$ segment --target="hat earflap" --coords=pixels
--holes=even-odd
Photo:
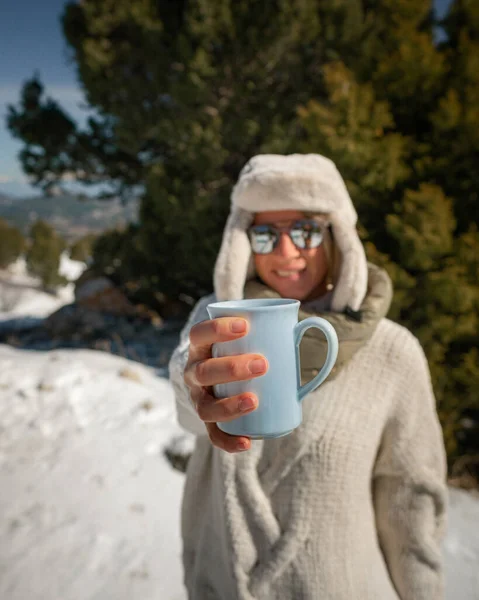
[[[358,311],[366,294],[368,277],[367,262],[364,249],[355,228],[348,224],[341,222],[334,213],[330,215],[331,219],[331,224],[335,242],[339,249],[341,257],[341,263],[338,278],[334,290],[331,305],[332,310],[338,312],[342,312],[348,307],[354,311]]]
[[[253,220],[254,215],[250,212],[237,207],[232,207],[231,212],[226,222],[222,242],[214,270],[214,285],[216,296],[219,301],[242,299],[245,281],[251,276],[251,246],[248,238],[247,231]]]

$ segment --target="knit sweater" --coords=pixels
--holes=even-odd
[[[303,401],[303,424],[286,438],[253,441],[251,451],[231,455],[212,446],[190,400],[183,376],[188,354],[188,334],[192,324],[207,319],[206,304],[216,300],[215,295],[200,299],[182,333],[181,341],[170,362],[170,373],[176,396],[179,423],[198,438],[189,464],[182,508],[183,555],[185,582],[191,600],[440,600],[443,596],[441,545],[445,520],[445,455],[426,359],[416,338],[403,327],[382,318],[372,336],[331,381],[327,381]]]
[[[443,594],[441,547],[445,518],[445,455],[426,358],[417,340],[405,329],[385,318],[384,300],[390,296],[383,277],[369,267],[356,228],[357,215],[344,181],[332,160],[316,154],[256,155],[246,163],[231,194],[231,206],[214,272],[215,295],[201,300],[193,311],[170,362],[170,373],[176,395],[179,423],[198,436],[195,450],[189,463],[182,508],[182,527],[185,582],[191,600],[441,600]],[[340,353],[334,370],[323,385],[303,399],[303,424],[286,437],[252,442],[252,449],[241,454],[229,454],[212,446],[190,400],[183,376],[188,356],[188,333],[193,324],[208,318],[206,307],[209,301],[240,299],[250,292],[256,273],[247,231],[256,212],[291,210],[326,215],[340,259],[340,268],[326,307],[323,298],[303,308],[311,312],[327,310],[340,338]],[[310,376],[320,360],[321,340],[305,338],[301,347],[301,373]],[[362,309],[363,323],[345,322],[340,316]]]

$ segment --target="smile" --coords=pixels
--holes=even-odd
[[[294,281],[298,280],[301,276],[306,270],[307,269],[303,269],[299,270],[277,270],[273,272],[279,277],[284,279],[288,279]]]

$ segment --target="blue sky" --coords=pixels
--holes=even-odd
[[[5,127],[6,104],[17,102],[23,82],[38,71],[49,95],[55,99],[74,117],[81,120],[83,113],[81,106],[84,97],[77,82],[74,66],[69,63],[66,45],[61,32],[60,19],[66,0],[6,0],[0,3],[0,192],[16,195],[39,193],[27,183],[16,156],[23,144],[13,139]]]
[[[86,112],[82,110],[83,96],[77,81],[74,66],[69,62],[67,50],[61,31],[60,17],[67,0],[4,0],[0,5],[0,184],[0,193],[18,195],[39,194],[26,180],[17,158],[21,143],[11,137],[5,126],[6,104],[17,102],[23,82],[38,71],[48,95],[58,101],[69,114],[76,119],[83,120]],[[451,0],[434,0],[440,14],[444,13]]]

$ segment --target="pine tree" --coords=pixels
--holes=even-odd
[[[4,269],[16,260],[25,250],[25,240],[21,232],[16,228],[12,226],[6,221],[4,219],[0,219],[0,268]]]
[[[321,69],[332,43],[321,37],[321,17],[317,0],[266,4],[251,0],[217,3],[206,0],[167,2],[117,0],[101,2],[90,0],[68,5],[62,23],[89,102],[100,115],[89,120],[88,131],[79,131],[58,105],[46,98],[40,82],[35,79],[25,86],[20,104],[9,111],[9,129],[26,143],[22,156],[25,169],[46,191],[65,174],[75,174],[80,181],[93,184],[105,177],[112,185],[113,193],[126,197],[140,186],[145,188],[141,211],[141,226],[134,244],[139,254],[134,262],[141,263],[142,285],[175,296],[185,291],[195,298],[211,289],[211,270],[227,212],[229,191],[243,164],[254,152],[284,152],[295,131],[294,118],[297,104],[323,92]],[[170,269],[171,250],[175,249],[175,269]],[[46,151],[40,155],[36,150],[39,145]]]
[[[477,452],[471,444],[460,447],[462,415],[479,413],[479,399],[474,391],[479,383],[479,368],[476,361],[479,338],[479,253],[477,185],[477,170],[473,166],[479,156],[477,117],[478,70],[474,68],[477,62],[477,3],[455,2],[445,22],[449,38],[440,45],[435,44],[427,11],[407,1],[400,3],[376,2],[376,23],[363,37],[365,52],[325,66],[328,101],[312,99],[298,111],[303,132],[302,151],[320,151],[334,159],[343,174],[361,217],[361,232],[369,257],[386,268],[394,279],[395,295],[390,316],[404,324],[420,339],[428,357],[451,465],[461,452]],[[388,31],[387,38],[375,37],[374,31]]]
[[[254,153],[320,152],[335,160],[360,214],[360,232],[371,260],[385,267],[394,279],[395,295],[390,315],[417,334],[428,356],[451,465],[460,452],[473,452],[472,446],[458,446],[462,415],[478,406],[479,225],[478,209],[479,105],[479,4],[473,0],[455,0],[443,24],[446,38],[440,43],[435,42],[436,23],[430,0],[349,0],[260,3],[256,0],[199,0],[171,2],[147,0],[88,0],[68,5],[62,23],[88,102],[98,113],[81,132],[57,104],[47,98],[37,78],[26,84],[19,106],[9,109],[9,129],[25,143],[22,158],[25,171],[46,191],[67,173],[90,185],[107,179],[114,195],[125,197],[142,189],[140,223],[122,232],[111,232],[94,245],[95,266],[119,282],[133,282],[144,303],[185,294],[194,299],[211,290],[211,274],[229,204],[229,193],[241,167]]]
[[[91,261],[93,254],[93,250],[95,241],[98,236],[94,234],[87,234],[73,243],[70,248],[70,258],[73,260],[84,262],[86,263]]]
[[[447,67],[443,92],[431,119],[433,127],[430,147],[431,151],[430,170],[447,195],[453,198],[458,222],[458,229],[461,233],[469,230],[472,224],[479,226],[479,174],[477,166],[479,159],[479,4],[473,0],[455,0],[444,23],[447,37],[441,46],[441,51],[447,62]]]
[[[65,278],[59,274],[60,260],[65,244],[61,238],[49,224],[41,220],[37,220],[33,225],[30,232],[30,244],[26,256],[27,267],[30,274],[39,278],[44,289],[48,291],[54,291],[56,287],[65,283]]]

